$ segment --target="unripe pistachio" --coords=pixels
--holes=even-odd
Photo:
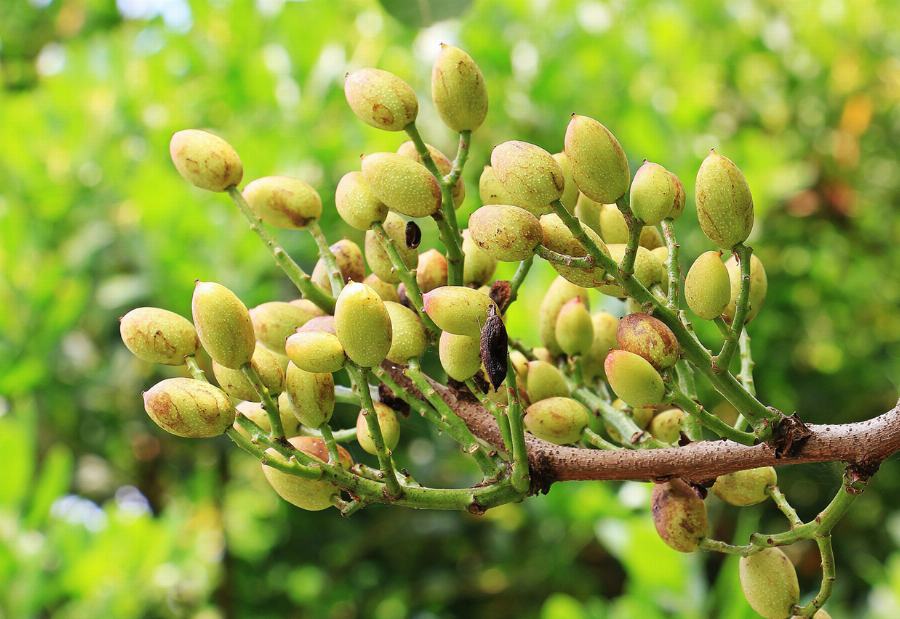
[[[458,381],[464,381],[472,377],[480,371],[481,367],[480,344],[479,338],[462,335],[457,335],[444,331],[439,337],[439,357],[441,365],[449,377]]]
[[[248,184],[243,191],[243,196],[257,217],[268,224],[277,227],[291,229],[303,229],[311,222],[319,219],[322,212],[322,203],[319,195],[313,187],[301,180],[284,176],[270,176],[257,179]]]
[[[190,129],[176,132],[170,140],[170,156],[177,170],[182,177],[196,187],[215,192],[221,192],[239,184],[243,175],[242,163],[237,153],[231,145],[217,136],[205,131]]]
[[[668,248],[664,246],[660,246],[653,248],[649,248],[651,255],[653,255],[659,263],[665,266],[665,264],[668,258]],[[655,227],[650,229],[655,230]]]
[[[601,236],[607,244],[627,244],[629,237],[628,226],[623,214],[615,204],[600,204],[599,220],[600,232]]]
[[[460,286],[444,286],[423,294],[424,310],[440,329],[458,335],[466,335],[476,338],[480,337],[481,329],[487,319],[489,306],[496,305],[488,296],[476,290]]]
[[[596,202],[611,204],[623,196],[628,190],[630,179],[630,169],[624,151],[616,138],[604,125],[593,119],[585,116],[573,115],[567,127],[564,143],[564,149],[570,163],[574,180],[580,191]]]
[[[832,619],[831,615],[823,609],[819,609],[813,616],[812,614],[812,619]],[[796,615],[790,619],[802,619],[800,616]]]
[[[433,66],[431,80],[431,91],[435,107],[445,125],[455,132],[474,131],[481,126],[486,116],[488,107],[488,98],[483,76],[480,69],[473,59],[464,51],[456,47],[442,43],[440,52]]]
[[[371,272],[362,282],[373,289],[381,297],[383,301],[399,302],[400,301],[396,286],[381,280],[378,276]]]
[[[559,397],[566,397],[570,395],[569,387],[562,373],[552,364],[541,360],[529,361],[526,379],[526,392],[530,402],[535,403],[548,398]]]
[[[394,284],[398,283],[400,279],[391,262],[388,253],[383,247],[373,231],[369,229],[365,236],[365,257],[370,269],[383,281]],[[416,249],[407,247],[405,240],[406,221],[396,213],[390,212],[384,221],[383,226],[386,234],[393,242],[404,264],[409,269],[416,268],[418,261],[418,253]]]
[[[517,350],[511,350],[509,354],[510,360],[517,377],[524,377],[527,375],[528,367],[528,358],[521,352]]]
[[[648,225],[656,225],[666,218],[672,215],[675,205],[677,191],[674,176],[661,165],[647,161],[635,173],[630,190],[630,206],[634,215]]]
[[[655,415],[649,423],[649,430],[652,436],[658,440],[667,443],[676,443],[680,437],[683,425],[685,415],[683,411],[676,408],[671,408],[663,411]]]
[[[548,348],[544,347],[535,347],[532,352],[536,360],[543,361],[550,364],[554,363],[554,357]]]
[[[712,413],[730,425],[734,426],[740,413],[731,403],[726,400],[723,400],[713,407]]]
[[[550,249],[561,254],[579,257],[586,257],[589,253],[556,214],[548,214],[539,218],[543,234],[543,244]],[[598,265],[588,269],[575,266],[569,266],[553,263],[554,269],[566,279],[580,286],[590,288],[600,286],[605,278],[606,273],[604,268]],[[606,246],[600,237],[590,228],[585,228],[585,234],[592,240],[602,253],[608,254]]]
[[[234,421],[235,411],[227,395],[220,389],[206,382],[185,378],[171,378],[159,382],[143,394],[144,404],[146,412],[159,427],[176,436],[188,438],[205,438],[221,435]]]
[[[473,241],[486,252],[497,260],[508,262],[514,262],[524,260],[532,255],[535,247],[542,242],[543,232],[539,220],[531,213],[519,207],[508,205],[491,205],[481,207],[469,217],[469,229]]]
[[[729,159],[712,150],[702,163],[697,173],[695,189],[698,220],[703,233],[719,247],[728,250],[747,239],[752,229],[754,220],[753,201],[749,187],[741,170]]]
[[[627,415],[642,430],[646,428],[650,423],[655,413],[655,408],[651,406],[645,407],[629,407],[620,399],[616,399],[612,405]],[[609,436],[616,442],[621,444],[625,444],[625,440],[629,440],[632,438],[624,439],[612,424],[604,421],[604,428]]]
[[[336,335],[323,331],[298,331],[287,338],[286,345],[286,352],[288,357],[297,367],[308,372],[319,373],[327,372],[329,373],[336,372],[344,366],[346,359],[344,350]]]
[[[254,422],[261,430],[267,434],[271,432],[271,425],[267,412],[260,402],[242,401],[236,405],[236,412]],[[279,415],[285,435],[289,438],[295,436],[299,433],[300,423],[291,413],[284,403],[290,403],[286,392],[282,392],[278,397]],[[249,433],[239,424],[235,422],[232,427],[238,432],[246,437],[251,438]]]
[[[333,334],[336,334],[334,322],[334,317],[330,315],[325,315],[321,316],[318,316],[311,319],[297,330],[299,332],[312,332],[321,331]]]
[[[362,175],[368,183],[374,195],[392,210],[410,217],[425,217],[431,215],[441,208],[441,190],[438,182],[425,166],[407,157],[394,153],[375,153],[362,158]]]
[[[777,475],[774,467],[760,467],[752,469],[739,471],[718,477],[712,488],[713,493],[727,503],[737,506],[749,506],[764,502],[768,497],[767,489],[777,483]]]
[[[617,338],[618,348],[639,355],[651,363],[656,369],[660,370],[672,367],[680,356],[680,346],[675,336],[669,328],[659,320],[645,313],[633,313],[622,318],[619,322],[617,332]]]
[[[391,451],[398,445],[400,434],[400,426],[395,411],[384,403],[374,402],[375,412],[381,431],[386,450]],[[366,415],[371,413],[362,409],[357,417],[356,428],[356,437],[361,448],[369,454],[376,455],[377,451],[375,444],[369,431]]]
[[[289,409],[304,426],[316,428],[329,421],[333,413],[335,404],[334,381],[332,373],[312,373],[301,369],[290,362],[286,371],[285,386],[285,391],[288,395],[290,404]]]
[[[200,345],[194,326],[185,318],[171,311],[153,307],[141,307],[130,311],[120,319],[120,335],[125,345],[135,356],[144,361],[169,365],[182,365],[186,356],[195,354]]]
[[[659,263],[646,248],[639,246],[636,249],[636,256],[634,264],[634,275],[636,279],[648,288],[654,284],[661,282],[662,276]],[[609,254],[620,266],[624,258],[626,248],[625,244],[610,244],[606,246]],[[627,293],[617,284],[607,284],[597,287],[600,292],[607,295],[617,297],[625,297]]]
[[[390,318],[392,335],[391,340],[391,345],[386,357],[390,361],[397,364],[405,364],[412,358],[417,358],[423,354],[427,346],[427,337],[421,321],[416,313],[410,309],[396,302],[385,302],[384,304]]]
[[[556,339],[564,353],[570,356],[581,355],[585,353],[590,349],[593,342],[593,323],[586,304],[577,297],[564,304],[559,313],[556,323]]]
[[[494,173],[514,205],[522,207],[536,215],[540,215],[549,211],[549,205],[561,197],[565,182],[562,171],[556,160],[545,150],[535,145],[520,141],[508,141],[497,146],[492,150],[491,161]]]
[[[417,119],[418,103],[414,90],[404,80],[389,72],[372,68],[365,68],[346,74],[344,89],[347,102],[357,117],[368,125],[387,131],[401,131]]]
[[[374,222],[383,222],[388,212],[387,206],[376,197],[360,171],[351,171],[343,176],[337,186],[335,193],[335,205],[339,215],[350,226],[359,230],[368,230]]]
[[[792,608],[799,600],[799,585],[795,569],[788,558],[780,548],[770,547],[740,559],[739,566],[739,574],[742,590],[751,608],[766,619],[783,619],[791,614]]]
[[[572,175],[571,166],[565,153],[561,152],[552,155],[558,164],[563,174],[564,182],[563,191],[560,197],[560,201],[563,205],[570,213],[574,212],[579,196],[579,192]]]
[[[463,231],[463,236],[462,249],[465,257],[464,266],[463,283],[467,285],[473,285],[480,286],[485,284],[490,281],[496,269],[497,260],[488,252],[483,249],[473,240],[471,232],[469,229]]]
[[[491,166],[485,166],[479,179],[479,196],[483,205],[502,204],[511,204],[512,200],[497,177],[496,174]]]
[[[672,211],[669,217],[676,220],[683,212],[686,204],[686,194],[683,183],[678,176],[671,172],[669,172],[672,176],[675,187],[675,199]]]
[[[721,259],[721,251],[707,251],[699,256],[690,267],[684,282],[684,294],[689,308],[699,317],[706,320],[712,320],[722,314],[730,300],[731,291],[728,271]]]
[[[441,175],[445,176],[451,172],[452,166],[452,162],[445,154],[435,147],[426,143],[425,145],[433,162]],[[398,148],[397,153],[421,164],[425,164],[413,141],[406,141]],[[451,190],[451,196],[453,201],[454,207],[459,207],[465,199],[466,193],[464,180],[460,176]]]
[[[302,509],[310,511],[320,511],[332,506],[332,499],[340,495],[340,488],[330,481],[318,479],[308,479],[287,473],[263,463],[262,469],[267,481],[282,499]],[[289,439],[290,444],[298,450],[323,462],[328,462],[328,451],[323,439],[316,437],[297,436]],[[348,470],[353,464],[352,457],[346,449],[338,445],[339,465]],[[284,461],[284,456],[270,448],[266,453],[266,457]]]
[[[533,435],[543,440],[559,445],[574,443],[580,439],[582,433],[589,422],[590,416],[588,411],[579,401],[566,397],[552,397],[535,402],[528,407],[524,419],[525,428]]]
[[[574,212],[575,216],[580,220],[582,224],[587,226],[602,237],[600,218],[603,205],[592,200],[582,193],[579,192]]]
[[[651,501],[651,506],[654,524],[657,532],[666,544],[678,551],[688,553],[696,550],[701,540],[708,534],[708,522],[705,504],[694,489],[682,480],[676,478],[664,483],[654,485]]]
[[[425,293],[447,284],[448,276],[448,263],[445,256],[435,249],[430,249],[419,255],[416,276],[416,280],[421,292]]]
[[[660,232],[655,226],[647,225],[642,227],[639,237],[639,245],[651,251],[660,248],[664,248],[664,241]]]
[[[657,404],[663,400],[665,389],[661,376],[646,359],[633,353],[622,350],[612,350],[605,359],[604,366],[608,381],[614,392],[623,400],[631,406],[636,407]]]
[[[237,369],[251,360],[256,344],[253,325],[247,308],[234,293],[218,283],[197,281],[192,300],[192,308],[193,320],[200,342],[213,360],[226,367]]]
[[[570,300],[578,297],[588,306],[588,290],[576,285],[561,277],[556,277],[548,288],[541,303],[538,316],[539,322],[539,334],[542,342],[549,352],[551,356],[563,352],[556,339],[556,320],[563,305]]]
[[[610,313],[601,311],[596,313],[592,316],[593,336],[590,348],[582,358],[582,370],[585,377],[592,378],[602,374],[604,361],[609,351],[616,347],[616,335],[619,319]]]
[[[313,318],[323,315],[323,311],[308,300],[300,299],[289,303],[281,302],[269,302],[258,305],[249,311],[256,339],[273,351],[284,354],[286,339],[300,327],[304,325]]]
[[[752,255],[750,261],[750,276],[749,305],[746,317],[746,322],[753,320],[758,314],[762,307],[766,297],[768,285],[766,271],[761,261],[756,255]],[[728,273],[730,284],[730,299],[722,314],[728,322],[733,321],[741,284],[741,273],[740,264],[733,255],[726,261],[725,266]]]
[[[357,244],[348,239],[341,239],[329,246],[344,282],[347,283],[352,281],[361,282],[365,276],[365,266],[362,252]],[[311,275],[312,280],[323,289],[330,291],[331,285],[327,269],[324,260],[320,258],[317,262]]]
[[[391,320],[384,303],[375,291],[364,284],[355,282],[347,285],[338,296],[334,313],[336,334],[348,357],[355,363],[363,367],[375,367],[383,361],[391,347]]]
[[[271,351],[261,344],[257,344],[251,360],[251,367],[256,371],[265,387],[273,394],[277,394],[283,391],[287,361],[281,356]],[[230,396],[239,400],[258,402],[261,398],[249,380],[244,375],[242,370],[228,368],[213,361],[212,367],[214,375],[221,389]]]

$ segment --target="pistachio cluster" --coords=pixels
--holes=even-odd
[[[144,393],[146,413],[163,429],[180,437],[201,438],[224,434],[260,461],[266,481],[287,501],[309,511],[336,506],[345,516],[373,502],[477,512],[524,497],[543,486],[529,464],[529,449],[546,442],[586,449],[623,450],[675,449],[713,437],[750,445],[770,439],[786,417],[755,398],[747,323],[759,314],[768,286],[763,264],[745,243],[753,226],[753,200],[743,173],[731,160],[713,151],[701,162],[694,187],[696,216],[713,249],[698,256],[682,279],[674,222],[688,209],[682,180],[658,163],[645,161],[632,176],[628,157],[613,132],[592,117],[572,115],[557,154],[521,140],[495,145],[477,181],[479,204],[462,230],[459,209],[467,198],[464,174],[472,135],[487,119],[488,102],[483,75],[474,60],[461,49],[443,44],[432,71],[432,101],[441,119],[460,139],[454,159],[422,140],[416,124],[420,104],[413,88],[393,73],[368,67],[348,73],[343,88],[353,114],[372,128],[406,134],[395,152],[369,153],[337,183],[332,208],[347,225],[363,234],[362,247],[348,238],[329,244],[318,222],[331,211],[315,189],[301,179],[269,175],[238,188],[244,173],[238,153],[222,139],[202,130],[179,131],[172,138],[170,152],[177,171],[197,188],[228,193],[299,292],[299,299],[269,301],[248,309],[232,291],[218,283],[196,282],[191,321],[158,307],[133,309],[121,321],[122,340],[137,357],[151,363],[186,365],[191,377],[165,379]],[[710,481],[712,493],[726,504],[743,507],[772,499],[793,525],[788,534],[755,537],[744,547],[710,539],[705,488],[674,477],[653,485],[651,515],[661,538],[676,551],[715,550],[742,555],[740,579],[750,605],[764,617],[827,616],[820,608],[829,594],[830,528],[849,503],[841,493],[817,521],[803,524],[778,489],[774,468],[739,470]],[[403,405],[460,445],[482,471],[485,481],[470,489],[425,488],[397,463]],[[536,257],[546,260],[559,275],[545,292],[536,316],[535,337],[510,338],[503,321]],[[825,574],[822,592],[802,607],[795,573],[778,546],[813,537],[820,543]],[[309,274],[291,259],[266,226],[308,233],[321,258]],[[493,415],[498,439],[475,435],[457,407],[467,397],[479,401],[483,413]],[[735,422],[708,411],[697,395],[695,378],[702,377],[740,414]],[[695,335],[692,320],[714,321],[723,336],[718,353]],[[444,250],[420,250],[423,218],[434,220]],[[332,422],[338,403],[357,409],[355,425],[334,431]],[[435,355],[447,378],[426,376],[421,361]],[[500,262],[518,263],[511,281],[493,281]],[[378,467],[358,463],[342,443],[358,443],[358,457],[374,456]],[[208,355],[215,387],[202,369]]]

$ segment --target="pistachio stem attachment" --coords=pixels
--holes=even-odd
[[[737,348],[739,335],[743,330],[749,307],[752,248],[741,243],[734,247],[734,252],[740,262],[741,278],[741,283],[734,316],[729,332],[718,355],[712,358],[713,371],[717,373],[727,372],[733,355]]]
[[[185,364],[192,378],[204,382],[208,382],[204,370],[201,368],[194,355],[185,356]]]
[[[577,257],[564,254],[557,252],[541,244],[535,248],[535,254],[540,257],[551,263],[571,267],[575,267],[583,269],[591,269],[594,265],[594,261],[591,256]]]
[[[531,480],[525,434],[523,410],[519,398],[513,362],[508,359],[507,365],[508,369],[505,381],[507,389],[508,404],[506,411],[509,423],[512,447],[512,454],[513,460],[511,478],[513,488],[524,495],[529,491]]]
[[[504,446],[507,452],[507,458],[512,453],[512,447],[509,422],[503,411],[499,408],[497,404],[488,398],[483,391],[471,377],[465,381],[465,385],[473,395],[477,398],[484,408],[490,412],[494,417],[498,425]]]
[[[442,184],[452,188],[460,178],[468,158],[471,138],[471,130],[462,130],[459,134],[457,153],[455,157],[450,171],[442,180]]]
[[[589,428],[587,426],[583,431],[582,436],[582,440],[589,445],[598,449],[605,450],[619,450],[623,448],[610,442]]]
[[[756,437],[752,434],[738,430],[723,421],[718,417],[710,413],[701,405],[670,383],[669,387],[671,395],[671,401],[676,404],[691,416],[699,420],[700,424],[720,436],[744,445],[753,446],[756,442]]]
[[[252,210],[235,185],[227,190],[229,195],[247,219],[251,228],[259,237],[269,250],[277,264],[301,293],[303,297],[311,301],[327,313],[333,313],[335,305],[335,299],[315,284],[310,277],[287,253],[284,249],[260,224],[260,220]]]
[[[667,304],[670,310],[677,311],[680,306],[681,284],[682,280],[680,271],[679,256],[680,245],[677,240],[674,225],[674,220],[671,218],[665,218],[661,223],[664,238],[667,250],[667,255],[665,263],[668,281]]]
[[[262,403],[270,422],[273,437],[280,440],[284,440],[285,436],[278,407],[271,395],[268,389],[263,383],[257,371],[251,364],[248,363],[241,367],[241,371],[253,387],[261,399]]]
[[[366,368],[361,368],[351,363],[346,366],[347,372],[360,395],[362,404],[362,413],[365,417],[369,433],[376,450],[379,467],[384,475],[385,495],[392,500],[401,496],[402,490],[397,479],[389,452],[385,444],[382,432],[369,389],[368,376],[370,370]]]
[[[786,497],[777,485],[773,485],[766,488],[766,492],[778,508],[790,523],[791,528],[802,526],[803,522],[799,517],[795,509],[791,506]]]
[[[333,296],[337,297],[344,286],[344,281],[343,276],[337,264],[334,254],[330,248],[327,240],[317,220],[313,220],[307,225],[307,229],[317,245],[318,252],[325,265],[331,287],[331,291]]]
[[[335,465],[339,464],[339,457],[336,440],[328,423],[326,421],[319,429],[320,434],[324,441],[328,452],[328,464]]]
[[[621,280],[631,279],[634,272],[634,268],[641,231],[643,224],[633,213],[627,201],[626,194],[616,200],[616,205],[624,217],[628,230],[628,238],[621,266],[619,270]]]
[[[614,407],[607,401],[595,394],[588,387],[578,387],[572,391],[572,397],[588,407],[594,415],[599,415],[603,421],[615,430],[622,438],[621,445],[629,449],[660,448],[668,446],[664,443],[659,441],[635,424],[633,420],[622,411]]]

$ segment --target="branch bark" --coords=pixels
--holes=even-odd
[[[552,483],[559,481],[590,480],[660,480],[675,477],[697,483],[709,481],[723,474],[764,466],[784,466],[804,463],[840,461],[867,469],[875,468],[880,462],[900,450],[900,401],[894,408],[875,418],[857,423],[834,425],[809,425],[810,437],[794,454],[777,456],[773,447],[765,443],[748,447],[728,440],[701,441],[677,448],[608,451],[555,445],[531,436],[525,436],[534,490],[546,491]],[[503,446],[501,436],[493,416],[468,394],[433,382],[437,391],[475,435],[499,447]],[[409,390],[416,391],[398,368],[386,368],[397,381]]]

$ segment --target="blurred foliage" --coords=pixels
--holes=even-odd
[[[251,305],[295,294],[225,198],[189,188],[175,173],[166,155],[170,133],[185,127],[210,127],[233,143],[245,161],[246,179],[273,173],[297,175],[318,187],[327,202],[340,175],[357,166],[359,153],[395,149],[402,138],[357,123],[343,101],[341,78],[350,67],[379,66],[403,76],[421,93],[421,128],[428,141],[449,152],[455,142],[428,102],[430,65],[442,39],[467,48],[484,70],[491,98],[488,121],[474,139],[464,216],[477,207],[477,176],[494,143],[517,137],[559,151],[568,115],[575,111],[599,118],[616,133],[636,167],[646,157],[681,175],[690,195],[699,161],[713,145],[740,164],[754,190],[758,219],[752,242],[768,269],[771,293],[761,316],[751,325],[759,391],[767,402],[816,422],[863,419],[893,406],[900,377],[900,159],[900,6],[888,0],[785,3],[743,0],[724,3],[479,0],[459,19],[414,29],[436,17],[401,9],[442,3],[251,0],[14,0],[0,6],[0,176],[0,454],[0,617],[452,617],[628,618],[752,616],[738,591],[735,563],[716,556],[679,556],[662,545],[651,528],[645,484],[566,484],[524,505],[505,506],[480,517],[373,507],[345,521],[333,513],[301,513],[276,499],[254,463],[222,441],[194,443],[163,435],[145,419],[138,393],[176,370],[146,366],[130,357],[119,342],[116,317],[136,305],[159,305],[187,315],[194,279],[222,281]],[[832,616],[884,618],[900,616],[900,479],[896,462],[889,462],[837,532],[838,580]],[[427,482],[463,484],[474,474],[449,445],[411,420],[399,459]],[[812,516],[838,481],[836,467],[821,465],[781,472],[783,485],[805,517]],[[741,538],[761,519],[766,528],[782,526],[771,507],[736,512],[710,500],[720,536]],[[542,267],[530,276],[510,331],[534,343],[531,314],[552,271]],[[690,209],[678,224],[686,262],[708,248]],[[794,558],[807,593],[818,585],[816,550],[802,546]],[[304,235],[282,234],[284,244],[306,268],[315,260],[313,246]],[[361,238],[328,209],[323,225],[331,237]]]

